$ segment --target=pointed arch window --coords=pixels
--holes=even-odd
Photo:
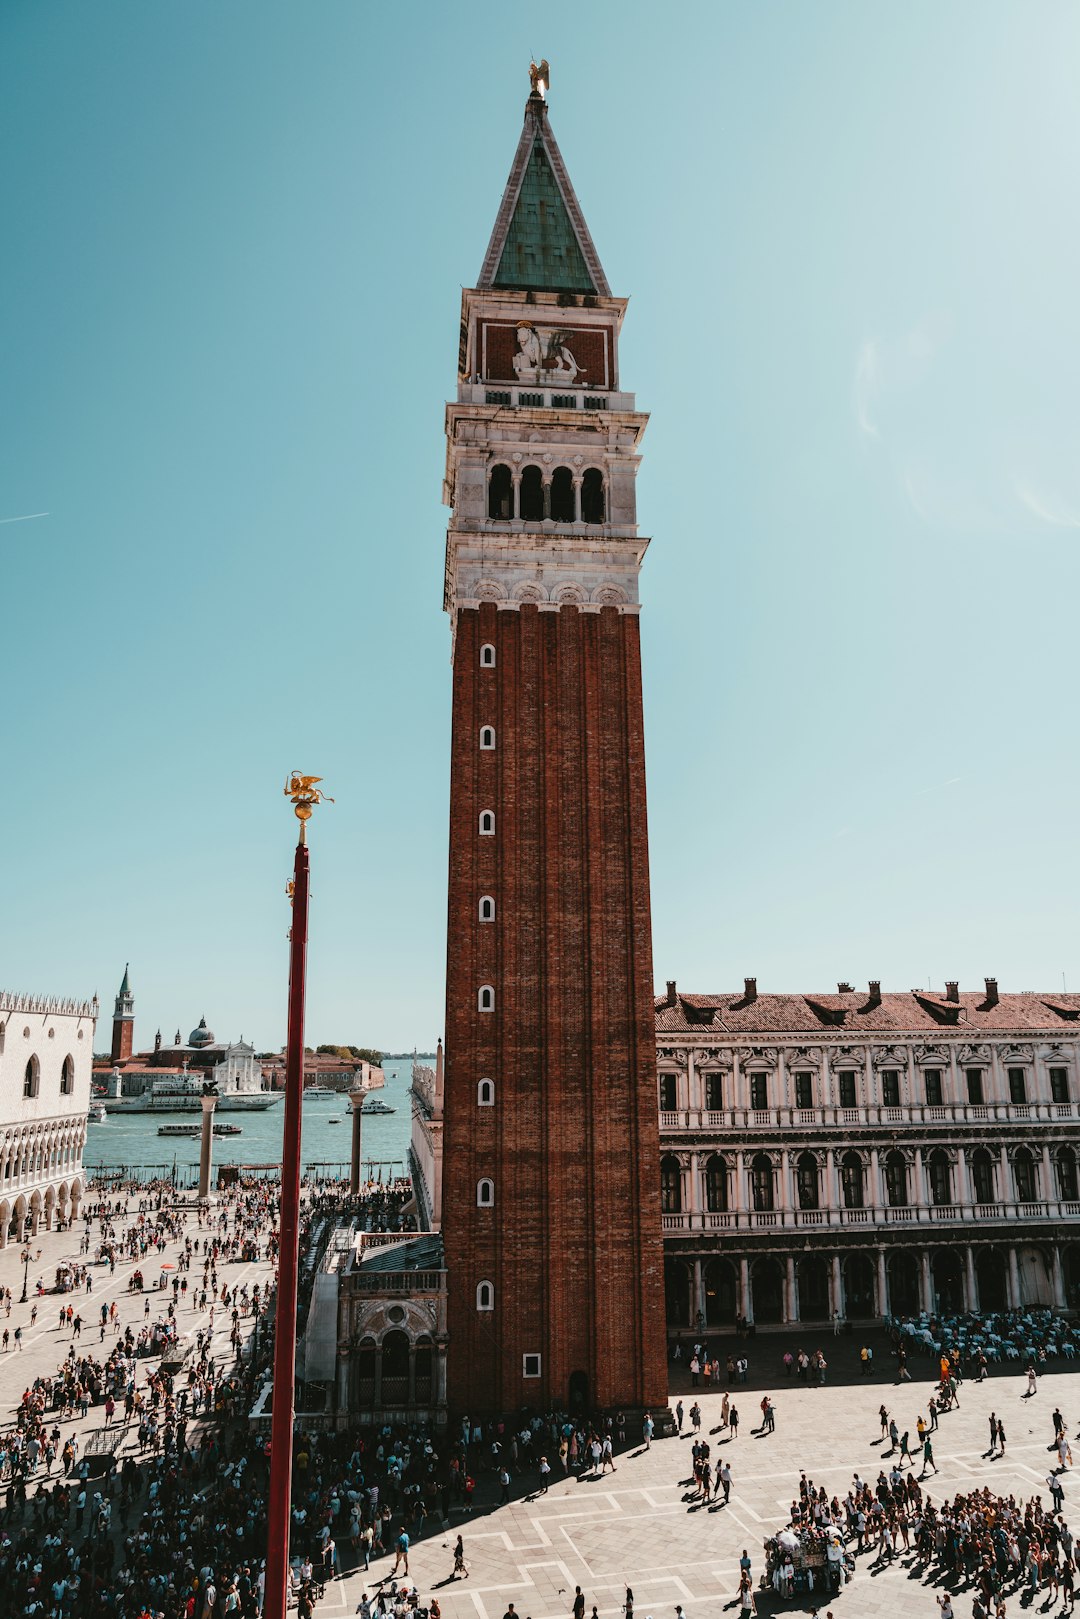
[[[939,1149],[932,1153],[929,1162],[929,1173],[931,1202],[937,1206],[947,1206],[952,1204],[952,1173],[949,1158],[943,1150]]]
[[[496,736],[494,727],[488,725],[480,727],[479,740],[479,746],[482,751],[493,751],[496,746]]]
[[[494,644],[486,643],[480,647],[480,666],[483,668],[494,668],[496,664],[496,650]]]
[[[751,1185],[753,1206],[756,1212],[772,1212],[774,1207],[773,1180],[773,1169],[772,1162],[766,1154],[760,1153],[754,1156],[751,1166]]]
[[[478,830],[480,836],[495,836],[495,813],[491,810],[482,810],[479,815]]]
[[[37,1057],[33,1055],[27,1063],[24,1074],[23,1093],[23,1098],[32,1098],[37,1097],[39,1089],[40,1069]]]
[[[66,1055],[62,1065],[60,1085],[60,1094],[69,1096],[74,1090],[74,1063],[71,1055]]]
[[[477,1105],[485,1107],[494,1106],[495,1096],[494,1082],[489,1078],[483,1078],[478,1082],[477,1093]]]
[[[1034,1202],[1038,1196],[1037,1175],[1032,1155],[1028,1148],[1022,1147],[1017,1150],[1014,1159],[1014,1171],[1017,1199],[1024,1204]]]
[[[486,895],[479,900],[479,919],[481,923],[489,923],[495,921],[495,901],[492,896]]]
[[[986,1148],[979,1148],[974,1152],[971,1162],[971,1173],[976,1203],[984,1205],[992,1204],[996,1201],[994,1189],[994,1166],[992,1156]]]
[[[489,1013],[494,1011],[495,1001],[495,993],[492,985],[482,985],[478,992],[478,1010],[483,1013]]]

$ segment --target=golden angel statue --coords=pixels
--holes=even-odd
[[[546,99],[546,94],[550,86],[550,71],[547,59],[542,59],[538,65],[535,61],[531,61],[529,71],[532,93]]]

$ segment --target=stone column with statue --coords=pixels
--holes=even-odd
[[[348,1094],[352,1112],[352,1127],[350,1185],[350,1193],[354,1196],[359,1194],[362,1183],[362,1109],[368,1091],[360,1084],[356,1082]]]
[[[204,1081],[201,1100],[202,1110],[202,1121],[198,1199],[205,1200],[209,1198],[212,1170],[213,1123],[218,1095],[216,1083],[212,1081]]]

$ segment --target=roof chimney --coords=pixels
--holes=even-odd
[[[853,986],[846,981],[840,981],[837,986],[838,994],[848,994],[853,993]]]
[[[757,995],[757,982],[756,977],[746,977],[744,980],[744,1000],[749,1003],[756,1001]]]
[[[676,985],[676,981],[668,980],[666,987],[666,1004],[670,1007],[676,1006],[678,1001]]]
[[[946,981],[946,990],[945,999],[951,1002],[958,1002],[959,998],[958,981]]]
[[[869,1005],[876,1006],[881,1003],[881,986],[880,981],[871,980],[869,983]]]
[[[985,998],[987,1006],[993,1006],[997,1004],[999,1000],[998,981],[996,978],[985,978]]]

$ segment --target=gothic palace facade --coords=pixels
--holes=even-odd
[[[986,1311],[1026,1305],[1080,1307],[1080,1199],[1077,1120],[1080,1101],[1080,994],[1001,993],[992,978],[975,994],[948,983],[942,992],[882,993],[877,982],[861,993],[842,983],[836,995],[758,995],[755,980],[746,979],[743,994],[685,995],[671,982],[656,1006],[661,1153],[660,1170],[668,1328],[721,1327],[741,1316],[759,1326],[966,1309]]]

